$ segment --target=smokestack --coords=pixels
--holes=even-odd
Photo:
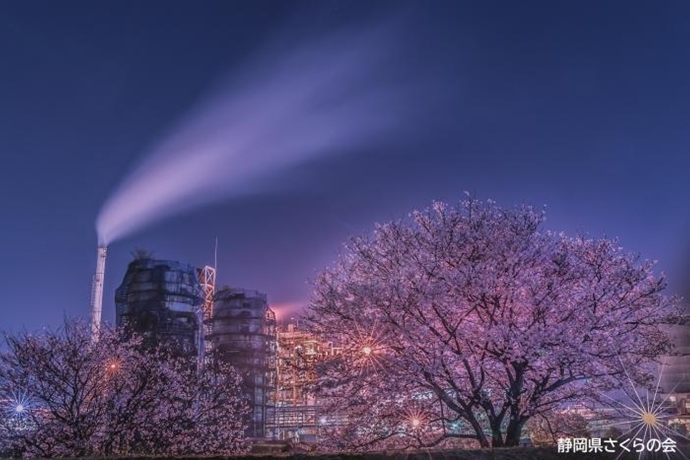
[[[99,335],[101,320],[103,293],[104,279],[105,263],[107,250],[107,246],[99,244],[98,249],[96,273],[93,278],[91,301],[91,323],[92,339],[97,340]]]

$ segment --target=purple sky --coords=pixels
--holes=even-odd
[[[2,256],[3,330],[57,325],[64,315],[87,314],[97,241],[94,225],[105,204],[134,180],[158,192],[167,211],[143,210],[149,221],[124,233],[110,245],[105,284],[104,319],[114,320],[114,295],[135,247],[153,250],[155,256],[201,265],[212,262],[215,236],[219,236],[219,283],[265,291],[274,307],[303,305],[309,297],[308,280],[334,259],[347,236],[370,231],[374,222],[398,218],[437,199],[458,201],[466,190],[509,207],[524,202],[547,207],[547,228],[573,234],[618,236],[623,247],[656,261],[669,278],[672,292],[683,293],[690,283],[690,130],[690,55],[690,6],[682,1],[642,6],[619,2],[440,2],[380,3],[345,1],[293,2],[188,1],[46,2],[0,2],[0,252]],[[219,152],[220,163],[210,162],[212,179],[184,164],[169,179],[147,180],[152,158],[199,154],[204,147]],[[119,206],[128,213],[143,205],[141,193],[134,193]],[[218,113],[233,115],[214,125]],[[182,188],[190,193],[166,199]]]

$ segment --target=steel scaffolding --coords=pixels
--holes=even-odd
[[[311,386],[317,382],[317,363],[321,360],[340,353],[340,349],[331,341],[324,341],[292,324],[277,330],[277,382],[275,396],[275,417],[274,424],[269,427],[274,439],[287,440],[293,442],[315,442],[318,429],[319,417],[319,402],[314,396]]]
[[[274,312],[268,308],[266,295],[257,291],[231,288],[224,288],[217,291],[214,298],[211,339],[214,357],[232,365],[243,375],[245,390],[250,401],[252,411],[247,421],[248,425],[246,435],[255,438],[266,437],[266,425],[271,423],[275,411],[272,403],[274,399],[275,379],[276,324]]]
[[[206,356],[210,355],[212,348],[212,343],[210,339],[212,332],[212,322],[214,301],[216,278],[216,268],[205,265],[202,269],[198,269],[198,279],[200,284],[203,301],[199,314],[199,320],[200,328],[199,337],[200,341],[199,348],[199,354],[200,362],[203,363]]]

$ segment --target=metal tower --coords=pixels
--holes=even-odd
[[[199,281],[201,288],[201,295],[203,300],[201,314],[199,335],[200,339],[199,350],[200,360],[203,364],[205,354],[211,353],[212,343],[210,339],[212,332],[212,323],[214,300],[216,277],[216,267],[205,266],[199,270]]]

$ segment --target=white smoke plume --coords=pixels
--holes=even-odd
[[[243,193],[261,191],[269,176],[318,157],[371,146],[399,131],[415,117],[423,116],[410,101],[423,96],[420,82],[396,70],[395,60],[401,57],[401,29],[389,24],[366,28],[342,30],[330,36],[307,40],[287,48],[279,42],[267,47],[242,68],[231,69],[229,79],[207,94],[182,121],[148,152],[103,206],[97,220],[99,243],[107,244],[165,218],[187,211],[196,206],[221,200]]]

